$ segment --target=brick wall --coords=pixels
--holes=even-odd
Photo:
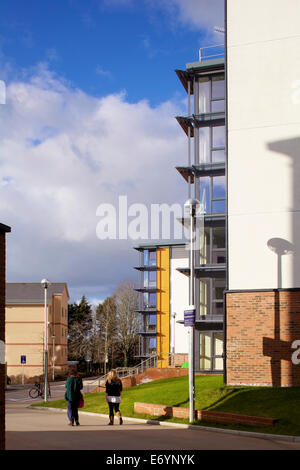
[[[199,420],[228,424],[242,424],[250,426],[273,426],[277,420],[273,418],[260,417],[222,412],[203,410],[195,410],[195,418]],[[167,406],[167,405],[136,402],[134,404],[134,412],[137,413],[146,414],[152,416],[166,416],[189,419],[189,408]]]
[[[127,388],[144,383],[148,381],[152,381],[162,379],[178,377],[187,376],[188,374],[188,369],[163,368],[150,368],[140,374],[125,377],[121,379],[123,388]],[[100,388],[97,387],[90,393],[103,392],[104,383],[102,383]]]
[[[5,231],[4,233],[0,231],[0,341],[5,342]],[[0,450],[3,450],[5,447],[5,383],[6,379],[5,368],[5,364],[0,363]]]
[[[230,292],[226,292],[226,348],[227,370],[227,384],[235,385],[286,386],[300,386],[300,365],[292,363],[292,355],[295,351],[292,347],[292,343],[296,340],[300,340],[300,289],[289,289],[283,290]]]

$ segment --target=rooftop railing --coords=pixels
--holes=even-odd
[[[201,62],[217,58],[221,58],[225,56],[225,48],[224,44],[217,44],[219,45],[215,45],[203,47],[199,49],[199,61]]]

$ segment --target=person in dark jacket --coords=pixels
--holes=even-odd
[[[79,403],[81,396],[81,390],[83,387],[82,379],[78,376],[76,368],[72,367],[69,371],[69,376],[66,382],[65,387],[66,388],[65,397],[67,404],[69,423],[70,426],[74,426],[74,421],[78,427],[79,423],[78,409]]]
[[[105,386],[106,388],[106,400],[109,406],[109,425],[114,425],[114,410],[119,419],[119,424],[122,425],[123,423],[121,413],[119,409],[119,405],[121,402],[122,383],[115,369],[112,369],[109,373]]]

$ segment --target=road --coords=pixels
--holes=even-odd
[[[263,450],[300,450],[300,442],[296,443],[287,441],[273,440],[195,429],[184,429],[172,426],[151,425],[124,418],[124,425],[107,426],[108,418],[101,417],[80,412],[80,427],[69,427],[66,412],[61,411],[57,412],[44,409],[32,409],[28,406],[34,401],[28,397],[28,387],[19,386],[6,392],[6,450],[13,450],[102,450],[207,450],[224,449]],[[52,385],[52,399],[64,397],[64,382]]]

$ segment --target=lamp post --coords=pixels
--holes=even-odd
[[[44,304],[45,312],[44,333],[44,399],[45,403],[47,401],[48,389],[48,340],[48,332],[47,305],[47,292],[48,286],[52,283],[48,280],[44,278],[41,282],[41,283],[44,289]]]
[[[52,358],[53,366],[53,371],[52,376],[53,382],[55,379],[55,334],[52,334],[53,348],[53,360]]]
[[[184,205],[185,212],[190,218],[190,247],[189,266],[190,270],[189,289],[189,308],[193,311],[193,315],[195,315],[195,277],[194,273],[195,263],[195,248],[194,244],[195,226],[195,218],[200,207],[200,200],[193,198],[189,198]],[[189,330],[189,420],[191,424],[194,419],[195,400],[194,373],[194,331],[195,317],[193,316],[191,321],[188,326]]]

